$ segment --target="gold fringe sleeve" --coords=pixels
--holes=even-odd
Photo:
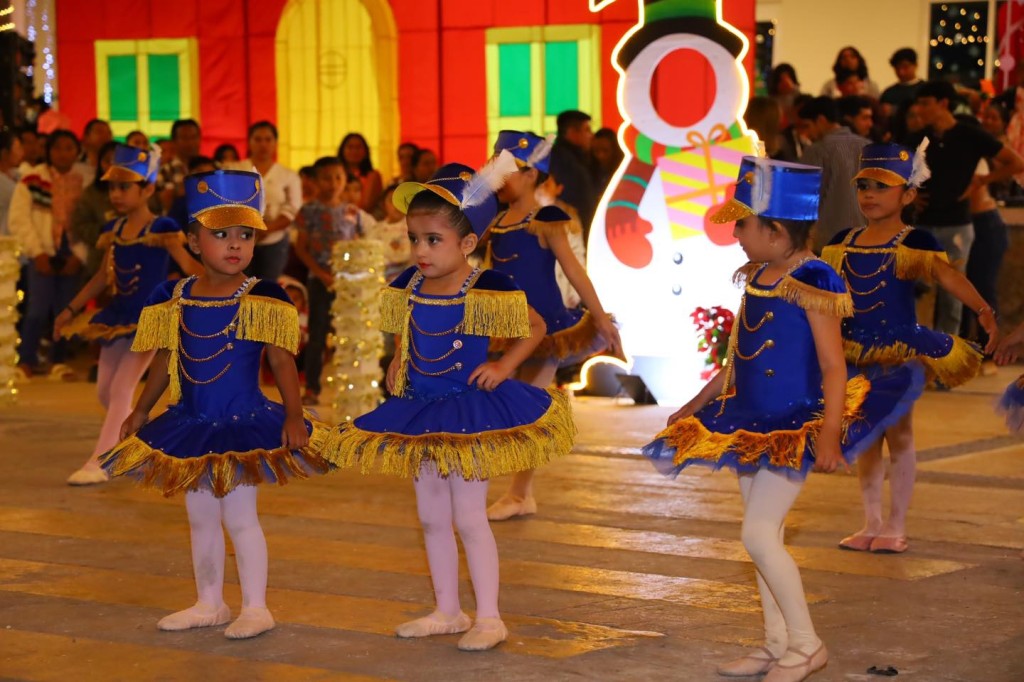
[[[482,480],[539,467],[552,459],[570,453],[575,440],[576,429],[568,396],[563,390],[548,390],[552,398],[551,404],[545,413],[534,423],[506,429],[470,434],[436,433],[413,436],[384,432],[379,433],[361,430],[352,423],[345,423],[333,428],[324,453],[325,459],[340,467],[358,467],[363,474],[378,473],[416,478],[425,464],[432,463],[440,476],[456,475],[468,480]]]
[[[896,276],[902,280],[912,280],[921,279],[929,282],[933,280],[936,260],[948,264],[948,257],[945,252],[915,249],[899,244],[896,250]]]
[[[505,338],[526,338],[530,336],[530,328],[528,308],[525,291],[493,291],[473,288],[466,292],[463,333],[474,335]]]
[[[236,337],[240,339],[259,342],[283,348],[294,355],[298,350],[300,332],[297,309],[290,303],[269,297],[247,294],[240,299]]]
[[[595,347],[595,340],[598,336],[597,328],[593,317],[589,311],[584,311],[583,316],[575,325],[551,334],[546,335],[535,351],[531,354],[531,358],[544,359],[551,357],[562,359],[576,356]],[[488,348],[493,352],[505,352],[512,344],[513,340],[494,337]],[[599,354],[604,349],[594,350],[593,355]]]
[[[380,312],[380,328],[383,333],[401,334],[408,323],[409,299],[409,290],[405,288],[399,289],[395,287],[387,286],[380,291],[378,297]]]
[[[215,497],[223,497],[239,486],[272,483],[284,485],[292,478],[304,479],[313,474],[324,474],[333,467],[321,456],[330,434],[330,426],[317,420],[308,412],[303,415],[312,427],[309,444],[304,448],[295,451],[282,447],[270,450],[260,449],[238,452],[215,453],[193,458],[175,457],[151,446],[136,436],[131,436],[100,457],[100,463],[113,476],[127,475],[136,479],[141,486],[158,489],[166,496],[203,489],[211,490]]]
[[[137,240],[147,246],[167,248],[176,244],[180,244],[184,245],[187,241],[184,233],[179,231],[174,232],[150,233]]]
[[[762,265],[762,263],[749,262],[737,269],[733,275],[733,283],[739,286],[747,284],[753,276]]]
[[[657,439],[663,439],[666,445],[675,449],[674,465],[681,466],[696,464],[717,465],[725,454],[736,453],[739,465],[756,465],[763,455],[768,455],[770,466],[801,470],[808,443],[813,443],[821,428],[824,416],[819,414],[796,429],[760,433],[741,429],[731,433],[710,432],[697,418],[691,416],[674,423],[658,434]],[[844,441],[849,427],[861,419],[861,407],[870,390],[870,382],[861,374],[847,381],[842,424],[842,437]]]
[[[774,291],[779,298],[796,305],[806,310],[817,312],[830,316],[839,317],[851,317],[853,313],[853,305],[851,295],[847,292],[828,292],[800,281],[788,275],[776,287]]]
[[[980,372],[983,356],[976,348],[962,338],[953,336],[953,344],[948,354],[940,358],[934,358],[918,353],[917,350],[902,342],[896,342],[890,345],[865,348],[862,344],[844,338],[844,349],[847,361],[853,365],[864,366],[873,364],[888,365],[900,365],[917,359],[924,365],[929,379],[937,379],[947,387],[952,388],[961,385],[974,378]]]
[[[96,245],[96,249],[101,251],[109,248],[114,243],[115,235],[114,230],[111,230],[100,235],[97,240]]]
[[[825,245],[819,258],[839,273],[842,274],[843,263],[843,259],[845,252],[844,244]]]
[[[155,305],[145,307],[141,312],[131,350],[141,352],[159,349],[175,350],[178,345],[178,337],[180,318],[180,309],[177,296],[168,301]]]
[[[534,235],[548,237],[553,234],[568,234],[571,230],[572,220],[554,221],[543,221],[534,219],[530,221],[527,231]]]

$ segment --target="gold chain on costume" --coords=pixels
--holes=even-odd
[[[238,309],[225,327],[212,334],[200,334],[189,329],[184,319],[184,313],[178,316],[180,330],[191,337],[199,339],[210,339],[222,336],[230,337],[232,333],[236,330],[241,309],[241,298],[259,280],[254,277],[250,277],[245,280],[229,299],[225,301],[197,301],[184,298],[182,294],[186,285],[196,279],[194,275],[176,287],[177,301],[178,305],[194,305],[198,307],[221,307],[227,305],[238,305]],[[188,361],[200,363],[212,360],[234,348],[233,342],[229,341],[214,353],[204,358],[196,358],[187,353],[179,333],[177,352]],[[229,361],[216,375],[207,380],[198,380],[191,376],[187,371],[183,363],[177,362],[181,374],[186,380],[195,385],[206,385],[214,383],[225,375],[234,364]]]
[[[183,377],[191,383],[198,385],[205,385],[213,383],[224,376],[228,370],[232,367],[232,363],[228,362],[220,372],[210,379],[206,380],[198,380],[190,376],[186,370],[183,364],[179,363],[179,368]]]
[[[208,187],[207,191],[216,198],[230,205],[244,205],[249,203],[259,195],[260,189],[257,182],[257,187],[253,194],[247,198],[242,200],[235,200],[224,197],[215,191],[212,187]]]
[[[738,351],[739,326],[734,325],[730,336],[728,350],[724,368],[726,373],[721,394],[716,399],[721,403],[717,416],[723,416],[727,400],[733,396],[728,393],[734,380],[736,359],[751,360],[761,355],[764,351],[774,347],[774,341],[770,339],[764,342],[756,352],[748,356],[744,356]],[[753,273],[747,282],[744,295],[741,299],[739,313],[742,326],[746,327],[746,312],[745,308],[746,300],[746,293],[750,284],[754,282],[767,267],[767,262]],[[800,267],[811,260],[816,260],[812,255],[802,259],[787,270],[772,287],[776,287]],[[758,329],[765,322],[768,315],[766,314],[758,325]]]
[[[411,349],[415,357],[420,360],[427,362],[439,362],[446,359],[462,348],[463,345],[460,339],[456,339],[453,343],[453,347],[437,358],[429,358],[421,354],[413,341],[410,345]]]
[[[228,342],[213,354],[204,358],[197,358],[190,355],[185,351],[183,346],[179,348],[179,352],[187,359],[190,361],[200,363],[212,360],[219,356],[225,352],[234,349],[233,343]]]
[[[765,324],[774,319],[774,313],[771,311],[766,312],[759,322],[755,326],[750,326],[747,318],[745,308],[741,307],[741,311],[740,320],[745,330],[752,333],[757,331]]]
[[[228,336],[237,326],[238,313],[237,311],[228,324],[222,329],[207,335],[197,333],[188,328],[184,320],[183,315],[180,322],[181,329],[188,335],[194,338],[201,339],[210,339],[222,336]]]
[[[463,321],[460,321],[457,325],[450,329],[437,332],[430,332],[423,330],[413,318],[410,318],[411,325],[416,331],[425,336],[436,337],[444,336],[455,333],[461,333],[463,325]]]
[[[407,286],[409,293],[409,302],[427,305],[439,305],[446,306],[464,304],[468,291],[475,283],[482,273],[481,269],[475,268],[461,286],[456,298],[452,299],[437,299],[423,298],[417,295],[418,289],[424,278],[421,272],[417,271]],[[429,358],[423,355],[415,345],[410,334],[406,344],[414,357],[425,362],[440,362],[450,357],[464,346],[460,339],[454,340],[452,348],[437,358]],[[410,305],[409,318],[409,326],[426,336],[439,337],[454,333],[461,332],[465,321],[465,317],[453,328],[440,332],[426,332],[416,323]],[[412,358],[408,358],[407,362],[415,371],[424,376],[435,377],[461,370],[463,366],[462,362],[456,362],[452,365],[442,370],[431,372],[419,367]]]
[[[463,366],[461,362],[455,362],[452,366],[436,372],[428,372],[417,366],[415,362],[410,359],[409,364],[420,374],[426,376],[435,377],[461,370]]]

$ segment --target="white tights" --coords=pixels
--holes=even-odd
[[[858,461],[858,473],[865,513],[865,525],[861,532],[866,535],[901,536],[906,534],[906,519],[913,491],[916,474],[916,457],[912,426],[912,411],[885,432],[884,439],[888,445],[891,462],[890,469],[890,510],[888,520],[883,522],[883,506],[882,502],[885,473],[885,464],[882,455],[882,439],[861,455]]]
[[[539,388],[547,389],[554,380],[558,367],[558,361],[555,357],[542,361],[528,361],[521,365],[516,375],[517,379]],[[532,497],[532,483],[535,473],[535,469],[528,469],[514,474],[508,490],[504,496],[519,500],[523,500]]]
[[[253,486],[240,486],[220,499],[206,489],[187,493],[185,501],[190,525],[193,568],[199,601],[215,608],[223,604],[223,590],[225,555],[224,527],[228,531],[234,548],[242,595],[242,607],[265,608],[268,570],[267,546],[257,513],[257,488]]]
[[[476,618],[499,618],[498,603],[499,568],[497,548],[486,514],[487,481],[468,481],[456,475],[442,478],[431,465],[425,465],[414,482],[419,517],[423,530],[429,565],[438,611],[448,616],[454,616],[461,612],[458,581],[459,560],[453,525],[457,528],[464,547],[476,601]]]
[[[756,473],[739,475],[739,483],[744,505],[742,541],[755,565],[765,622],[766,646],[774,655],[782,657],[787,650],[810,654],[816,650],[820,642],[813,628],[798,568],[785,548],[783,539],[785,518],[802,488],[803,482],[789,479],[785,475],[762,469]],[[800,662],[796,659],[784,663]]]
[[[98,457],[118,444],[120,428],[131,412],[136,388],[154,355],[153,351],[141,353],[131,352],[131,338],[119,338],[100,348],[97,378],[97,392],[99,400],[106,412],[99,436],[92,455],[85,466],[98,467]]]

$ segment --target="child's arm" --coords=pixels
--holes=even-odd
[[[701,409],[722,393],[727,372],[724,369],[716,374],[704,387],[696,396],[669,417],[666,424],[669,426],[683,418],[689,417]]]
[[[518,366],[527,359],[540,344],[546,333],[546,326],[543,320],[532,308],[528,309],[530,329],[530,336],[516,340],[498,360],[482,364],[475,369],[467,380],[471,386],[475,381],[480,389],[487,390],[493,390],[512,375]]]
[[[1005,365],[1016,361],[1021,355],[1021,346],[1024,345],[1024,323],[1023,323],[1001,341],[995,353],[995,360],[998,365]]]
[[[148,422],[150,412],[166,389],[169,384],[168,366],[170,350],[164,349],[158,349],[149,368],[147,380],[134,409],[123,423],[120,432],[120,439],[123,440],[137,431]]]
[[[185,274],[187,276],[199,275],[203,274],[204,269],[200,261],[190,255],[182,242],[177,241],[169,243],[166,247],[167,251],[175,262]]]
[[[102,294],[105,288],[110,256],[109,250],[104,256],[100,267],[96,273],[91,277],[79,292],[72,300],[57,316],[54,322],[54,328],[53,337],[55,341],[60,339],[62,329],[71,321],[73,317],[81,311],[87,303]]]
[[[840,318],[807,309],[806,315],[811,328],[817,355],[823,378],[824,416],[822,425],[814,443],[815,455],[815,470],[827,473],[834,472],[843,461],[840,447],[842,428],[842,417],[845,405],[847,377],[847,371],[841,333],[841,322]]]
[[[993,308],[986,302],[969,281],[964,274],[948,264],[935,259],[934,276],[937,282],[948,292],[977,313],[979,323],[989,336],[989,341],[985,348],[986,353],[993,353],[998,345],[999,333]]]
[[[300,228],[297,233],[297,237],[295,245],[295,252],[300,261],[304,263],[309,271],[327,287],[330,288],[333,284],[333,279],[330,272],[328,272],[317,262],[308,249],[308,233],[304,230]]]
[[[609,344],[609,354],[624,358],[620,336],[610,317],[604,310],[592,283],[585,270],[573,251],[564,230],[552,230],[546,236],[547,244],[553,253],[568,279],[595,320],[595,324],[600,334]]]
[[[285,418],[282,434],[282,445],[290,450],[306,447],[309,442],[309,435],[306,428],[301,405],[298,375],[294,356],[288,350],[272,345],[266,345],[266,356],[282,398],[285,411]]]

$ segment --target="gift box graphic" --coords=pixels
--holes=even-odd
[[[757,154],[756,138],[751,135],[732,136],[724,126],[716,126],[706,135],[694,130],[687,135],[688,147],[674,153],[670,153],[656,160],[665,196],[672,238],[676,240],[705,234],[705,217],[711,209],[727,201],[730,196],[743,157]]]

